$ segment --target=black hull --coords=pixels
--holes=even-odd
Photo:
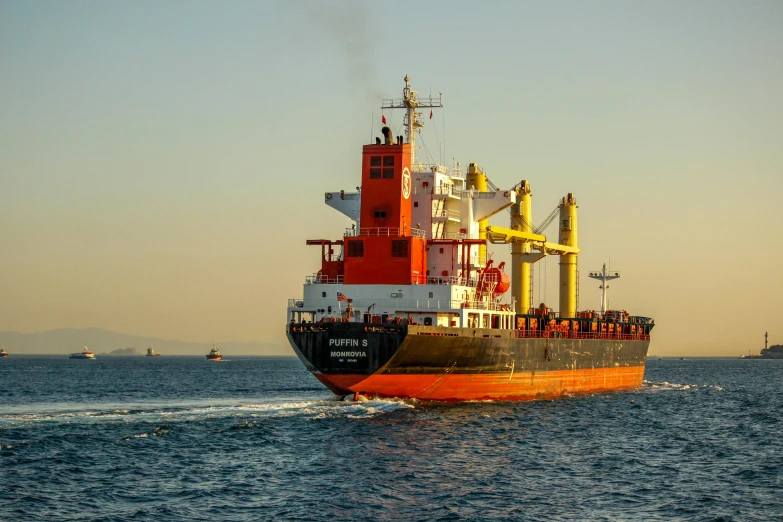
[[[379,395],[459,400],[496,397],[492,389],[501,386],[503,398],[527,398],[532,392],[534,397],[617,389],[629,389],[641,385],[649,342],[645,339],[616,338],[521,337],[517,330],[451,328],[398,325],[386,326],[367,325],[360,323],[329,323],[323,324],[289,326],[289,341],[305,366],[336,394],[362,393]],[[514,381],[516,375],[542,380],[530,390],[528,385],[509,390],[505,380]],[[449,391],[420,390],[421,385],[436,382],[432,379],[444,380],[437,386]],[[566,389],[552,392],[550,387],[558,383],[568,383]],[[446,385],[445,380],[451,381],[451,387]]]

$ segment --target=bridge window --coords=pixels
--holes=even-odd
[[[370,156],[370,179],[381,179],[381,174],[382,156]]]
[[[386,211],[375,211],[374,214],[375,218],[386,218]]]
[[[363,257],[363,240],[356,240],[348,242],[347,257]]]
[[[383,179],[394,179],[394,156],[383,156]]]
[[[408,242],[404,240],[392,240],[392,257],[397,257],[408,258]]]

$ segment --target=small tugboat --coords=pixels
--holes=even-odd
[[[91,351],[88,350],[87,346],[84,346],[84,350],[81,352],[71,353],[69,357],[71,359],[88,359],[95,360],[95,354]]]
[[[210,353],[206,355],[207,360],[222,360],[222,356],[218,348],[216,347],[214,341],[213,343],[213,347],[210,352]]]
[[[8,353],[6,352],[2,346],[0,346],[0,358],[6,358],[8,357]]]
[[[148,347],[146,355],[148,357],[159,357],[160,355],[161,354],[157,353],[154,352],[154,348],[151,346],[149,347]]]

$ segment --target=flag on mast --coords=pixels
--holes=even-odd
[[[388,123],[386,121],[385,115],[382,115],[382,124],[386,125],[384,124]]]
[[[345,295],[340,292],[337,292],[337,300],[339,301],[343,301],[347,302],[349,300]]]
[[[431,120],[433,116],[433,112],[431,109],[429,117]]]

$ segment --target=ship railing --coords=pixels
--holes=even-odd
[[[529,309],[526,315],[535,316],[533,317],[543,318],[544,320],[559,319],[560,315],[559,316],[559,311],[555,311],[551,309],[547,309],[546,313],[541,314],[539,309],[534,307]]]
[[[441,276],[437,277],[427,277],[425,282],[426,284],[445,285],[453,285],[471,287],[476,287],[478,283],[477,278],[468,278],[457,276]]]
[[[392,307],[398,310],[451,310],[458,309],[460,305],[460,301],[456,300],[412,299],[408,300],[394,300],[388,303],[385,303],[387,307]]]
[[[402,312],[409,312],[414,310],[429,311],[447,310],[454,311],[461,309],[494,310],[500,311],[509,309],[508,305],[504,305],[497,303],[489,302],[454,300],[418,299],[392,298],[393,299],[354,299],[351,304],[354,310],[365,310],[374,304],[376,310],[394,310]]]
[[[491,310],[489,311],[502,311],[513,312],[509,304],[500,303],[489,301],[468,301],[463,301],[460,307],[464,309]]]
[[[455,240],[462,240],[467,239],[467,234],[463,233],[455,232],[445,232],[442,237],[436,239]]]
[[[444,185],[432,188],[431,193],[435,195],[443,195],[458,196],[462,189],[458,188],[451,184],[447,184],[449,185]]]
[[[374,300],[370,305],[374,303],[378,309],[391,309],[404,311],[417,310],[454,310],[460,308],[460,301],[456,300],[417,299],[394,298],[389,300]],[[357,307],[361,308],[361,304]]]
[[[412,284],[452,285],[474,288],[478,287],[478,278],[474,277],[448,276],[429,277],[422,275],[413,277]],[[305,284],[344,284],[344,275],[330,276],[323,274],[316,273],[306,276]],[[484,283],[497,283],[499,278],[496,274],[486,274],[484,277]]]
[[[306,277],[305,284],[343,284],[344,280],[344,275],[339,275],[335,277],[330,277],[326,275],[317,273]]]
[[[423,229],[408,227],[363,227],[359,229],[351,228],[345,230],[344,236],[348,237],[359,236],[377,236],[400,237],[405,237],[409,236],[421,238],[426,238],[426,233]]]
[[[444,174],[452,178],[462,179],[466,179],[466,173],[460,166],[456,165],[449,167],[440,164],[428,163],[417,163],[411,166],[411,168],[414,172],[430,172]]]
[[[392,307],[398,310],[418,309],[427,310],[444,310],[467,309],[501,311],[506,311],[513,312],[509,305],[495,302],[454,300],[395,300],[391,303],[386,302],[384,307]],[[377,306],[381,306],[381,302],[378,302]]]
[[[569,332],[565,333],[537,330],[520,330],[514,330],[514,338],[561,338],[607,340],[650,341],[650,334],[601,334],[577,332]],[[316,331],[329,330],[332,322],[336,322],[325,318],[323,318],[319,321],[302,323],[291,322],[287,327],[287,331]],[[381,322],[370,321],[368,324],[372,324],[374,331],[380,331],[397,332],[401,330],[399,324],[406,324],[407,318],[397,316],[402,322],[382,322],[383,315],[379,314],[375,314],[371,317],[381,319]],[[394,317],[390,313],[389,318]]]
[[[450,177],[465,180],[466,178],[466,172],[459,167],[453,166],[446,168],[446,172]]]
[[[639,333],[635,334],[586,332],[567,330],[569,331],[555,331],[536,329],[515,329],[515,337],[520,338],[559,338],[582,339],[619,340],[635,340],[650,341],[650,334]]]
[[[344,321],[322,319],[314,322],[299,323],[293,322],[289,323],[286,328],[288,332],[305,332],[310,331],[314,332],[323,331],[329,331],[333,323]],[[373,322],[355,321],[370,325],[364,330],[368,332],[391,333],[399,333],[407,323],[401,319],[399,322]]]
[[[451,184],[447,184],[449,185],[445,185],[434,187],[414,187],[414,194],[435,195],[444,195],[449,196],[460,197],[464,189],[455,186]]]
[[[579,319],[619,324],[655,325],[653,318],[636,316],[627,316],[605,313],[607,314],[602,314],[598,311],[592,310],[579,312]],[[535,315],[537,308],[531,309],[530,314]]]
[[[343,312],[349,306],[353,309],[354,313],[361,311],[363,312],[372,307],[375,310],[389,310],[410,311],[415,310],[430,311],[445,310],[454,311],[462,308],[462,301],[458,300],[416,299],[395,298],[393,297],[388,299],[352,299],[349,304],[342,303]],[[303,299],[288,299],[288,309],[300,309],[305,308]],[[323,308],[322,300],[307,308]],[[372,312],[377,315],[380,312]]]
[[[442,218],[458,220],[460,219],[460,211],[456,210],[448,209],[443,209],[439,211],[433,211],[432,218]]]
[[[467,278],[458,276],[449,276],[429,277],[419,276],[423,278],[419,283],[420,284],[454,285],[465,286],[474,288],[478,286],[478,278],[474,277]],[[484,283],[499,283],[499,277],[496,273],[485,274],[484,279],[483,278]]]
[[[497,196],[498,192],[492,191],[486,192],[482,192],[477,190],[471,189],[460,191],[459,195],[464,198],[481,199],[493,199]]]
[[[325,199],[328,205],[331,201],[344,200],[348,201],[353,200],[361,200],[361,193],[357,192],[347,193],[343,191],[337,192],[329,192],[325,193]]]
[[[291,309],[297,308],[301,308],[305,305],[304,304],[302,299],[298,299],[294,298],[292,299],[288,299],[288,308]]]

